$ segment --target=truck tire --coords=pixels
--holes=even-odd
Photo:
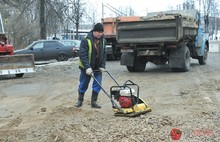
[[[207,61],[208,55],[208,48],[207,44],[205,44],[204,55],[203,56],[199,56],[198,59],[200,65],[205,65]]]
[[[117,59],[117,53],[116,55],[117,52],[114,44],[113,43],[110,50],[109,48],[111,47],[108,47],[107,58],[108,61],[113,61]],[[110,52],[108,51],[111,50]]]
[[[118,59],[119,56],[120,58],[120,49],[118,52],[118,50],[114,44],[112,46],[112,55],[111,53],[108,57],[110,58],[108,59],[113,61]]]
[[[146,62],[142,61],[139,57],[135,57],[133,66],[127,66],[127,70],[130,72],[144,72],[146,67]]]
[[[135,72],[133,65],[132,67],[130,66],[126,66],[128,71],[131,72]]]
[[[15,76],[19,78],[23,77],[24,73],[19,73],[21,74],[15,74]]]
[[[109,54],[108,56],[107,54],[107,59],[108,61],[112,61],[116,60],[116,58],[114,54]]]
[[[189,71],[190,67],[190,52],[188,47],[184,44],[182,44],[182,46],[178,48],[174,49],[173,48],[170,52],[169,65],[170,65],[171,71],[176,72],[185,72]]]

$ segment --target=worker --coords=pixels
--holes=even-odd
[[[80,75],[79,79],[78,96],[78,100],[75,106],[76,107],[81,107],[83,102],[85,93],[87,91],[91,78],[91,74],[92,76],[93,74],[96,79],[96,80],[93,80],[92,88],[91,105],[92,108],[101,108],[101,106],[97,104],[97,101],[98,95],[101,89],[102,76],[102,72],[106,71],[105,68],[106,62],[105,39],[103,34],[104,30],[103,26],[101,23],[97,23],[93,28],[81,42],[80,46],[79,57],[79,63]],[[95,82],[97,80],[99,83]]]

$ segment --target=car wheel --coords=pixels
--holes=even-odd
[[[57,59],[59,62],[62,61],[67,61],[68,60],[68,56],[64,54],[60,54]]]

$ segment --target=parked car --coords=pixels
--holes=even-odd
[[[35,61],[43,61],[55,59],[59,61],[65,61],[69,59],[69,58],[76,57],[76,48],[73,46],[72,45],[68,46],[64,44],[58,40],[38,40],[40,41],[35,41],[30,45],[26,48],[25,49],[17,50],[16,49],[15,54],[34,54],[34,57]]]
[[[81,42],[81,40],[60,40],[61,42],[68,46],[74,46],[76,50],[76,52],[75,50],[77,57],[78,55]]]

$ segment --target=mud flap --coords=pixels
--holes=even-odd
[[[18,55],[12,55],[0,56],[0,75],[6,75],[15,74],[30,73],[35,72],[35,69],[34,58],[32,54],[20,54]]]
[[[121,57],[121,63],[119,64],[132,67],[134,64],[135,55],[134,52],[125,52],[127,53],[123,53]]]
[[[190,53],[189,48],[185,45],[181,44],[183,45],[175,49],[172,49],[170,52],[169,61],[169,65],[172,71],[177,72],[185,72],[189,71],[190,67]]]

